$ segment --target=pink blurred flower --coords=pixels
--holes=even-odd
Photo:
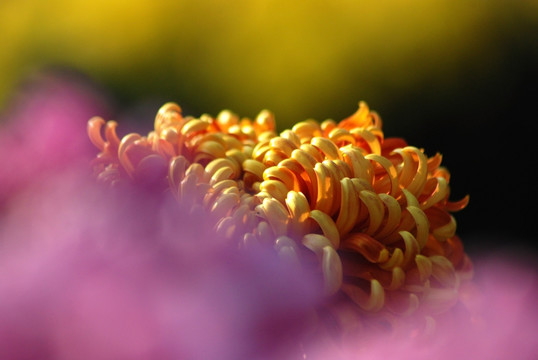
[[[41,176],[60,170],[74,162],[87,162],[92,155],[91,146],[85,136],[86,121],[96,113],[107,113],[106,99],[92,88],[86,80],[64,71],[44,71],[31,76],[14,96],[8,107],[0,116],[0,161],[3,169],[0,173],[0,204],[10,194],[24,187],[28,182],[39,181]]]
[[[431,330],[419,335],[415,332],[385,333],[381,332],[367,333],[352,339],[347,339],[340,347],[325,343],[315,345],[309,349],[312,355],[309,359],[368,360],[379,359],[418,360],[437,359],[441,360],[464,359],[508,359],[529,360],[538,359],[538,309],[535,304],[538,297],[538,275],[535,265],[525,265],[504,256],[484,256],[476,260],[477,279],[463,291],[463,304],[438,319]],[[409,324],[420,323],[420,319],[413,317],[407,319]]]
[[[0,231],[0,345],[3,359],[261,359],[282,359],[301,354],[300,344],[312,310],[321,299],[313,284],[292,269],[284,267],[272,254],[255,252],[239,254],[204,230],[204,223],[185,214],[166,198],[137,189],[136,197],[130,192],[113,194],[91,184],[75,168],[35,184],[12,200],[9,214],[0,219],[4,225]]]

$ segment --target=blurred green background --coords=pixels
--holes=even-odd
[[[532,155],[537,128],[535,107],[538,54],[538,1],[492,1],[480,0],[359,1],[345,0],[323,1],[167,1],[133,0],[129,1],[1,0],[0,5],[0,108],[6,107],[18,84],[30,74],[51,65],[74,69],[88,76],[114,99],[118,113],[145,103],[151,105],[144,128],[149,130],[159,105],[167,101],[177,101],[190,115],[215,114],[226,107],[244,116],[254,117],[262,108],[275,112],[280,131],[306,118],[339,120],[354,112],[359,100],[364,100],[383,117],[386,136],[402,136],[431,155],[438,151],[444,153],[444,163],[452,173],[453,199],[471,193],[471,205],[456,216],[461,236],[474,239],[475,243],[501,245],[509,238],[519,243],[535,238],[536,211],[536,181],[530,176],[537,160]]]

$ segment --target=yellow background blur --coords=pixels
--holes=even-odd
[[[463,232],[488,227],[492,223],[502,224],[507,232],[531,233],[532,216],[527,213],[488,212],[492,198],[510,203],[510,207],[524,209],[528,204],[523,193],[508,196],[496,186],[504,180],[486,181],[484,173],[514,179],[504,169],[525,168],[526,161],[510,153],[525,154],[535,140],[530,136],[536,128],[534,85],[538,60],[538,1],[526,0],[502,1],[472,0],[363,1],[357,0],[310,1],[256,0],[216,1],[174,1],[132,0],[126,1],[0,0],[0,109],[6,105],[17,84],[29,74],[49,65],[65,66],[86,74],[108,91],[121,107],[127,108],[150,98],[157,102],[176,101],[191,115],[197,116],[204,112],[215,115],[224,107],[253,118],[263,107],[275,112],[280,131],[306,118],[339,120],[355,111],[358,100],[364,100],[383,117],[386,134],[405,137],[411,143],[425,148],[428,155],[442,150],[447,165],[454,175],[452,188],[456,198],[471,192],[471,204],[460,226]],[[511,188],[524,189],[533,185],[522,176]],[[150,129],[153,120],[149,118],[146,128]],[[519,227],[509,227],[517,220]]]
[[[509,1],[504,2],[438,0],[406,1],[251,1],[174,1],[132,0],[128,1],[2,0],[0,4],[0,103],[4,103],[11,90],[25,74],[44,65],[57,64],[73,67],[87,74],[111,90],[119,99],[131,101],[150,95],[187,104],[199,112],[217,113],[221,108],[229,108],[245,116],[254,116],[263,108],[274,110],[282,126],[307,118],[342,117],[353,111],[358,100],[365,100],[381,111],[392,98],[426,81],[443,88],[458,80],[459,71],[469,65],[494,68],[502,55],[494,42],[497,32],[518,32],[517,23],[532,22],[538,18],[537,1]]]

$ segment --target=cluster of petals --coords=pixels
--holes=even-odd
[[[90,141],[101,151],[92,164],[97,181],[114,186],[129,182],[160,189],[173,195],[184,209],[205,217],[209,226],[239,251],[253,247],[272,248],[283,260],[311,273],[318,274],[320,285],[330,301],[325,311],[325,319],[344,329],[351,319],[375,315],[388,319],[423,312],[426,316],[426,327],[431,321],[430,316],[449,310],[458,301],[460,284],[472,276],[472,266],[456,233],[456,223],[451,213],[467,206],[468,197],[458,201],[450,201],[449,172],[441,165],[442,155],[427,156],[422,149],[410,146],[401,138],[384,138],[381,118],[361,101],[357,112],[340,122],[306,120],[277,135],[274,115],[265,109],[255,119],[241,118],[229,111],[223,111],[215,118],[205,114],[197,118],[182,115],[181,107],[167,102],[157,113],[153,130],[147,136],[131,133],[120,139],[116,133],[117,123],[96,117],[87,122]]]

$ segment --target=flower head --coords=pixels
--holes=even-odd
[[[98,180],[113,185],[123,182],[134,182],[170,191],[181,205],[192,213],[203,214],[220,237],[239,249],[254,247],[272,248],[282,259],[307,272],[316,274],[328,299],[327,306],[318,309],[322,326],[337,328],[342,334],[355,331],[364,322],[373,319],[398,327],[400,318],[413,314],[423,314],[422,329],[432,328],[435,315],[445,312],[457,303],[460,284],[472,276],[472,266],[456,233],[456,223],[451,213],[467,206],[468,197],[455,202],[450,200],[449,172],[441,166],[442,155],[428,157],[423,150],[409,145],[401,138],[384,138],[381,118],[362,101],[354,114],[338,123],[329,119],[321,123],[311,120],[301,122],[277,135],[274,117],[269,111],[262,111],[254,121],[240,118],[229,111],[223,111],[216,118],[206,115],[196,118],[183,116],[179,105],[166,103],[156,115],[154,130],[147,135],[129,134],[121,139],[116,135],[116,122],[93,118],[88,123],[89,137],[101,152],[93,163]]]

